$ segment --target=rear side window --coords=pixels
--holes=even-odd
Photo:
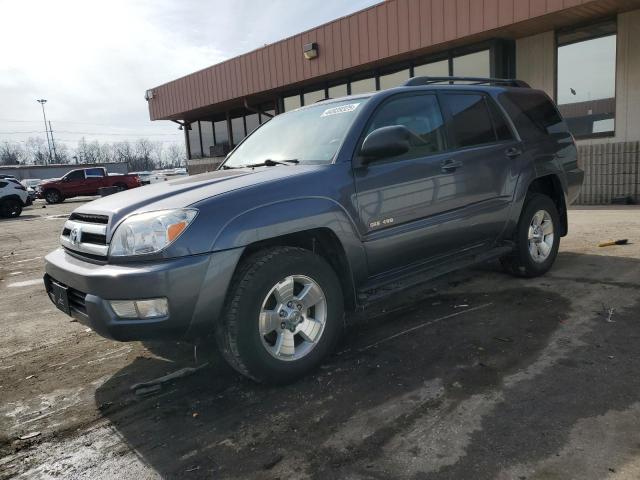
[[[103,170],[99,168],[94,168],[92,169],[88,169],[85,171],[87,179],[88,178],[93,177],[93,178],[98,177],[103,177]]]
[[[566,125],[552,102],[544,95],[538,92],[532,91],[511,91],[502,93],[498,97],[499,101],[511,118],[522,139],[526,141],[536,141],[550,134],[568,132]]]
[[[411,143],[410,151],[399,157],[408,159],[422,157],[439,152],[445,149],[444,122],[436,96],[432,94],[393,97],[379,108],[374,115],[367,131],[367,135],[378,128],[397,125],[404,125],[417,136]]]
[[[452,117],[449,126],[452,132],[454,139],[456,148],[459,148],[480,145],[496,141],[496,136],[487,105],[483,96],[478,94],[444,94],[444,101]]]
[[[4,181],[0,181],[0,188],[3,188],[7,186],[8,184],[8,182]]]

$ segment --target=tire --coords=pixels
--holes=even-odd
[[[501,259],[502,267],[510,274],[521,277],[536,277],[544,274],[552,267],[557,255],[560,239],[560,220],[557,208],[553,200],[546,195],[535,193],[529,195],[526,200],[518,224],[515,241],[516,245],[513,253]],[[540,224],[539,229],[531,223]]]
[[[21,201],[14,198],[11,198],[0,201],[0,216],[6,218],[15,218],[19,216],[22,212],[23,205]]]
[[[117,187],[119,192],[126,190],[127,190],[127,185],[122,183],[117,183],[113,185],[116,187]]]
[[[51,190],[46,190],[44,193],[44,197],[47,203],[50,204],[54,204],[61,203],[64,199],[62,195],[59,191],[54,189],[49,189]]]
[[[216,338],[219,349],[226,360],[235,370],[260,383],[283,384],[292,382],[316,368],[322,360],[334,347],[343,329],[344,303],[340,282],[331,266],[321,257],[304,249],[291,247],[274,247],[253,254],[240,264],[231,283],[221,320],[216,327]],[[308,310],[303,302],[309,304],[318,299]],[[290,305],[286,305],[286,299],[292,299]],[[293,297],[284,293],[293,292]]]

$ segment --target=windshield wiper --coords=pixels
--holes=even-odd
[[[277,160],[267,159],[262,162],[255,164],[246,165],[245,168],[253,168],[263,166],[270,166],[283,165],[298,164],[299,160],[295,159],[281,160]]]

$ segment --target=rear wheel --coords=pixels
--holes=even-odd
[[[0,216],[7,218],[13,218],[17,217],[21,214],[22,210],[22,202],[19,200],[14,198],[4,199],[5,200],[0,201]]]
[[[557,208],[552,199],[545,195],[536,193],[529,196],[526,201],[520,218],[516,235],[516,246],[513,253],[501,259],[502,264],[506,271],[514,275],[524,277],[532,277],[541,275],[547,272],[553,264],[558,252],[560,237],[560,222]]]
[[[127,190],[127,185],[123,183],[117,183],[113,185],[116,187],[117,187],[119,192],[122,191]]]
[[[256,253],[242,262],[234,276],[226,304],[223,319],[217,329],[216,336],[221,351],[231,366],[241,373],[257,381],[282,384],[292,382],[316,367],[335,345],[343,326],[343,298],[340,283],[334,271],[324,259],[304,249],[289,247],[276,247]]]
[[[46,201],[46,202],[50,204],[54,204],[61,203],[64,199],[60,192],[57,190],[51,189],[46,191],[45,190],[44,197]]]

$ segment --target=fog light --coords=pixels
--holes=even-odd
[[[118,317],[125,318],[138,318],[138,314],[135,305],[135,301],[110,301],[111,306],[114,311]]]
[[[118,300],[110,301],[110,305],[118,317],[122,318],[139,319],[147,319],[168,316],[168,302],[166,298],[156,298],[158,299],[134,300]]]
[[[168,314],[168,303],[166,298],[157,298],[159,299],[141,300],[135,301],[137,310],[138,310],[139,318],[152,318],[163,317]]]

